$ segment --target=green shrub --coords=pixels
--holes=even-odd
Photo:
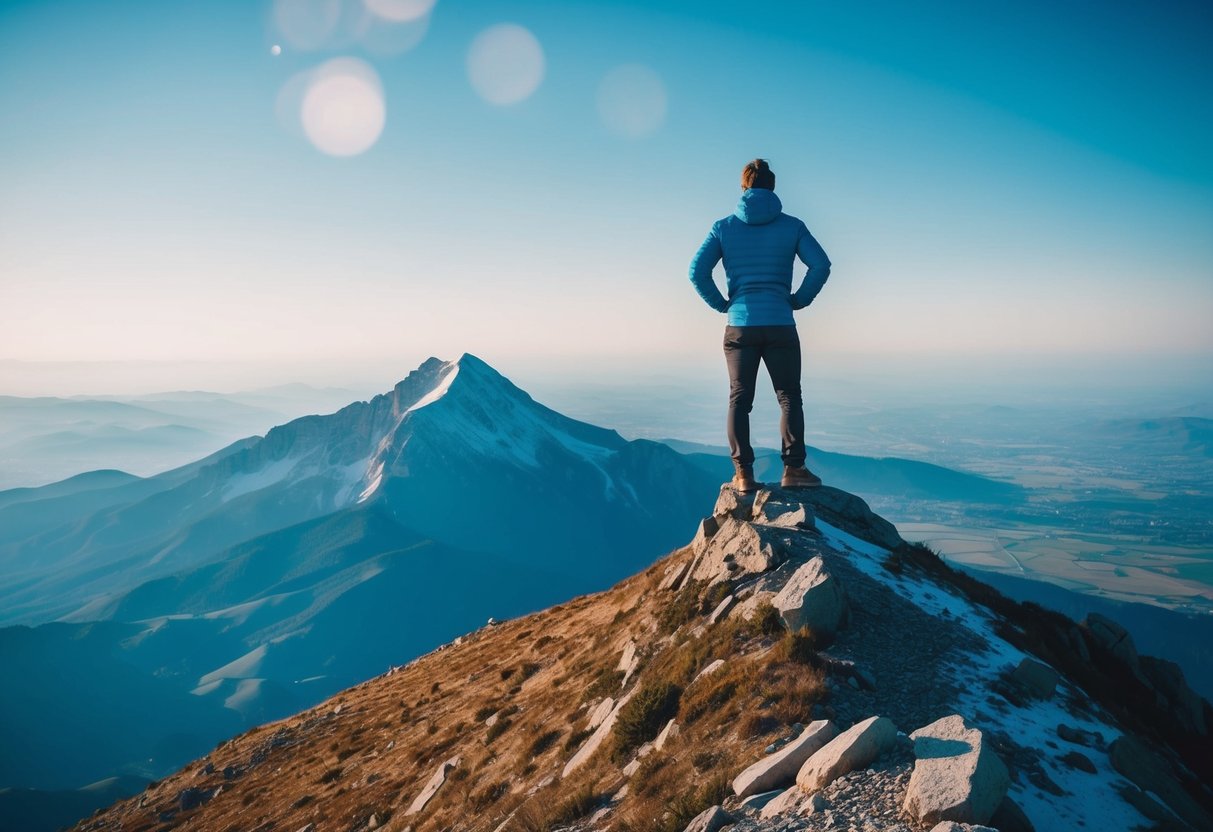
[[[619,710],[614,729],[614,757],[620,759],[633,749],[654,738],[668,720],[677,713],[682,692],[681,688],[669,682],[647,683]]]
[[[528,755],[532,758],[540,756],[554,745],[558,741],[562,734],[561,730],[549,730],[536,737],[532,742],[528,750]]]

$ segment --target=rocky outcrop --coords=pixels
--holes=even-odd
[[[796,779],[797,786],[806,793],[816,792],[844,774],[865,767],[891,748],[896,740],[897,730],[893,722],[885,717],[873,716],[855,725],[836,737],[810,756],[798,773]]]
[[[1205,703],[1188,685],[1178,664],[1170,661],[1149,656],[1139,656],[1140,669],[1157,698],[1159,705],[1174,714],[1184,728],[1202,736],[1210,733],[1205,711]]]
[[[1011,680],[1023,690],[1028,696],[1039,699],[1048,699],[1052,697],[1060,678],[1057,671],[1047,665],[1025,656],[1011,674]]]
[[[1152,793],[1161,800],[1177,815],[1196,829],[1213,829],[1213,820],[1177,781],[1169,763],[1160,755],[1149,748],[1144,742],[1129,734],[1125,734],[1115,740],[1109,747],[1109,758],[1113,768],[1145,792]]]
[[[824,745],[838,736],[839,730],[833,722],[826,720],[819,720],[811,723],[793,740],[778,751],[763,758],[745,769],[734,778],[732,785],[735,794],[742,798],[790,785],[795,781],[797,774],[806,761]]]
[[[689,571],[688,580],[712,583],[744,575],[767,572],[786,560],[785,548],[776,529],[760,526],[730,516],[724,518],[716,532],[704,542]]]
[[[799,498],[790,498],[787,491],[762,489],[755,495],[750,518],[753,522],[780,527],[807,530],[815,529],[815,522],[811,509]]]
[[[827,571],[824,560],[820,557],[815,557],[796,569],[782,589],[774,597],[771,602],[790,631],[795,631],[806,625],[812,633],[829,636],[837,632],[846,614],[846,599],[840,582]]]
[[[891,550],[901,547],[904,543],[893,524],[873,512],[864,500],[845,491],[828,486],[822,486],[797,492],[812,508],[816,517],[860,539]]]
[[[950,715],[915,731],[910,736],[914,743],[915,762],[904,805],[905,813],[924,824],[951,821],[980,824],[988,821],[1003,800],[1010,784],[1009,772],[1003,762],[984,740],[983,734],[958,715]]]
[[[1141,677],[1139,658],[1133,640],[1126,629],[1110,618],[1093,612],[1084,619],[1083,625],[1095,643],[1101,648],[1122,661],[1136,675]]]
[[[410,815],[420,813],[433,798],[445,782],[449,773],[457,767],[462,759],[457,756],[442,762],[426,784],[421,792],[404,813]]]

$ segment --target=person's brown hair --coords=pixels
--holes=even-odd
[[[764,159],[758,158],[748,163],[743,169],[741,176],[741,184],[744,189],[757,188],[771,190],[775,190],[775,174],[770,170],[768,162]]]

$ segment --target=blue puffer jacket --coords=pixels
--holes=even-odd
[[[690,278],[700,296],[715,310],[728,313],[728,325],[737,326],[794,325],[793,310],[807,307],[820,291],[829,274],[831,264],[826,254],[801,220],[783,213],[781,202],[774,192],[766,189],[746,189],[735,213],[716,222],[691,263]],[[793,263],[797,255],[808,267],[804,280],[795,293],[791,291]],[[729,299],[722,296],[712,277],[713,268],[723,258]]]

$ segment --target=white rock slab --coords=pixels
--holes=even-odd
[[[562,771],[561,778],[566,777],[589,759],[605,740],[610,733],[621,709],[630,699],[636,691],[634,689],[616,702],[608,715],[581,747],[565,765]]]
[[[896,739],[897,731],[895,724],[887,717],[873,716],[853,726],[830,741],[810,756],[797,774],[796,783],[805,792],[810,794],[820,790],[842,775],[867,766],[892,747]]]
[[[428,803],[437,793],[446,780],[448,774],[458,766],[461,761],[460,757],[456,756],[442,762],[426,784],[421,792],[405,812],[406,815],[416,814],[422,811]]]
[[[587,726],[591,730],[596,729],[608,717],[615,705],[615,701],[612,697],[607,697],[598,704],[590,715]]]
[[[743,770],[733,781],[733,790],[740,798],[793,784],[800,769],[812,755],[839,734],[839,728],[830,720],[818,720],[809,724],[799,736],[774,753],[767,756]]]

